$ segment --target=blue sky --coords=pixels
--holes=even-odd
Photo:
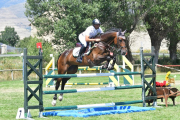
[[[11,7],[9,6],[15,5],[21,3],[25,3],[27,1],[25,0],[0,0],[0,8],[5,8],[3,7],[7,8],[5,7]]]

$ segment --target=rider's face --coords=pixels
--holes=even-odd
[[[99,29],[100,25],[101,24],[94,24],[95,29]]]

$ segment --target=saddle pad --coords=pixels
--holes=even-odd
[[[74,57],[78,57],[79,53],[81,47],[75,47],[73,50],[73,55]]]
[[[79,53],[81,47],[75,47],[73,50],[73,57],[78,57]],[[88,50],[87,52],[82,55],[83,57],[86,53],[86,55],[89,55],[91,51],[92,50]]]

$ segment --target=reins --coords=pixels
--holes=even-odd
[[[99,37],[102,43],[106,46],[108,46],[108,50],[111,50],[109,49],[113,50],[120,51],[124,48],[126,48],[126,46],[120,46],[120,42],[122,42],[122,39],[119,38],[119,35],[121,35],[118,31],[116,34],[117,39],[116,40],[118,41],[114,41],[115,38],[108,41],[109,40],[103,40],[102,35],[104,34],[99,35]],[[117,49],[113,46],[110,45],[114,42],[114,44],[115,42],[118,47],[118,49]]]

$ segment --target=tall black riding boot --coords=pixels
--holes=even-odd
[[[76,61],[80,63],[82,63],[82,55],[84,52],[86,47],[83,45],[82,46],[80,50],[79,54]]]

